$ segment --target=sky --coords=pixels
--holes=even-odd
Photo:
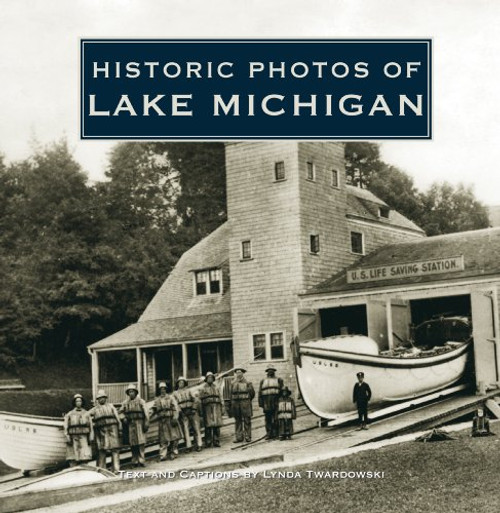
[[[153,0],[2,0],[0,14],[0,150],[8,162],[25,158],[29,155],[35,141],[44,145],[65,136],[76,158],[92,180],[103,180],[109,150],[114,143],[109,141],[79,140],[79,42],[81,38],[419,38],[433,38],[433,139],[422,141],[386,141],[381,143],[382,155],[385,161],[401,168],[413,177],[417,186],[424,191],[434,181],[472,184],[477,197],[486,204],[500,205],[500,101],[498,95],[500,80],[500,1],[492,0]]]

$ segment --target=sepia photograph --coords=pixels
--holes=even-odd
[[[500,440],[500,131],[498,89],[500,4],[492,0],[319,0],[315,2],[201,0],[1,0],[0,23],[0,512],[76,513],[243,512],[496,513],[500,507],[498,484]],[[373,91],[369,90],[380,63],[386,63]]]

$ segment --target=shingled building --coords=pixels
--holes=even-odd
[[[126,381],[139,381],[144,398],[152,397],[158,379],[174,382],[180,374],[194,381],[207,371],[222,372],[239,365],[248,368],[248,378],[255,382],[263,376],[265,367],[271,362],[288,384],[294,386],[294,371],[289,348],[290,341],[297,330],[297,313],[301,295],[380,247],[399,242],[420,240],[424,235],[421,229],[368,191],[346,185],[343,143],[274,141],[226,143],[227,202],[228,221],[184,254],[136,323],[90,346],[94,394],[98,387],[105,389],[113,402],[121,402]]]

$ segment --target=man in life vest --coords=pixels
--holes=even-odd
[[[275,376],[276,370],[275,368],[270,366],[266,370],[267,377],[261,380],[259,388],[258,399],[259,406],[262,408],[265,416],[266,438],[271,439],[277,438],[278,434],[277,416],[278,402],[279,396],[283,386],[283,380]]]
[[[476,412],[475,416],[473,417],[473,421],[472,432],[471,436],[476,437],[485,436],[489,436],[490,434],[489,420],[483,408],[480,407]]]
[[[128,445],[130,445],[132,454],[132,462],[135,467],[140,466],[145,467],[145,452],[146,434],[149,428],[149,417],[145,401],[138,396],[138,389],[136,385],[131,383],[126,390],[127,398],[122,404],[118,412],[124,427],[124,439],[125,437],[125,430],[127,430],[128,438]]]
[[[151,411],[151,419],[157,416],[159,423],[160,462],[168,458],[172,460],[176,457],[174,451],[175,444],[182,438],[182,435],[178,420],[179,418],[179,408],[176,400],[173,395],[167,394],[167,386],[165,382],[161,382],[158,386],[159,394],[155,399]]]
[[[190,428],[192,428],[197,452],[202,451],[202,442],[200,424],[200,417],[198,411],[198,400],[190,389],[187,389],[188,381],[182,376],[177,379],[176,386],[176,391],[174,392],[174,396],[178,404],[180,411],[179,421],[186,445],[186,452],[191,452],[192,446],[190,432]]]
[[[215,375],[211,372],[207,372],[205,379],[205,383],[202,387],[199,394],[203,419],[205,428],[205,447],[220,447],[220,428],[222,424],[223,403],[221,394],[219,389],[215,383]]]
[[[89,412],[93,422],[98,451],[98,458],[97,463],[99,467],[106,468],[106,454],[111,451],[112,461],[112,467],[114,472],[120,471],[119,450],[121,446],[120,435],[122,428],[121,422],[117,411],[113,404],[107,403],[107,395],[104,390],[98,390],[96,397],[97,403]]]
[[[367,422],[368,424],[368,403],[371,398],[372,393],[370,387],[364,380],[364,372],[358,372],[357,374],[358,382],[354,385],[353,394],[353,401],[357,406],[359,421],[360,425],[358,430],[364,430],[368,429]]]
[[[235,379],[231,382],[230,393],[230,403],[229,408],[231,416],[235,418],[235,443],[244,441],[251,442],[251,429],[252,407],[252,401],[255,396],[255,392],[252,383],[247,381],[244,376],[246,370],[242,368],[235,368]]]
[[[72,401],[73,409],[64,416],[64,432],[67,442],[67,456],[70,466],[75,466],[92,460],[92,452],[90,444],[94,437],[92,422],[88,411],[83,408],[83,397],[79,394],[75,394]]]
[[[278,403],[278,411],[277,415],[278,423],[278,427],[280,440],[290,439],[294,431],[293,428],[293,420],[296,419],[296,409],[294,400],[291,396],[291,392],[288,387],[284,387],[281,392]]]

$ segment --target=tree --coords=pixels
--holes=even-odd
[[[428,235],[436,235],[485,228],[489,226],[489,218],[487,208],[479,201],[475,197],[472,186],[460,183],[455,187],[447,182],[435,183],[422,195],[423,206],[421,220],[421,225]]]
[[[179,240],[183,242],[185,248],[191,246],[210,233],[226,220],[226,191],[225,156],[223,143],[156,143],[153,150],[159,153],[165,153],[171,165],[178,173],[180,190],[176,202],[176,210],[180,220],[178,235]]]
[[[345,157],[346,175],[347,183],[364,188],[369,188],[373,176],[375,176],[385,164],[381,161],[379,145],[374,143],[362,142],[347,142],[345,145]]]
[[[179,194],[179,180],[178,173],[171,165],[164,151],[154,152],[152,144],[144,143],[127,142],[117,144],[111,151],[107,170],[105,174],[109,181],[99,184],[97,189],[104,199],[109,217],[120,221],[125,229],[132,229],[153,226],[171,228],[178,223],[175,202]]]
[[[414,184],[413,178],[406,173],[394,166],[382,163],[377,173],[371,176],[369,184],[369,188],[374,194],[385,202],[391,207],[409,219],[420,225],[423,210],[422,197]]]

